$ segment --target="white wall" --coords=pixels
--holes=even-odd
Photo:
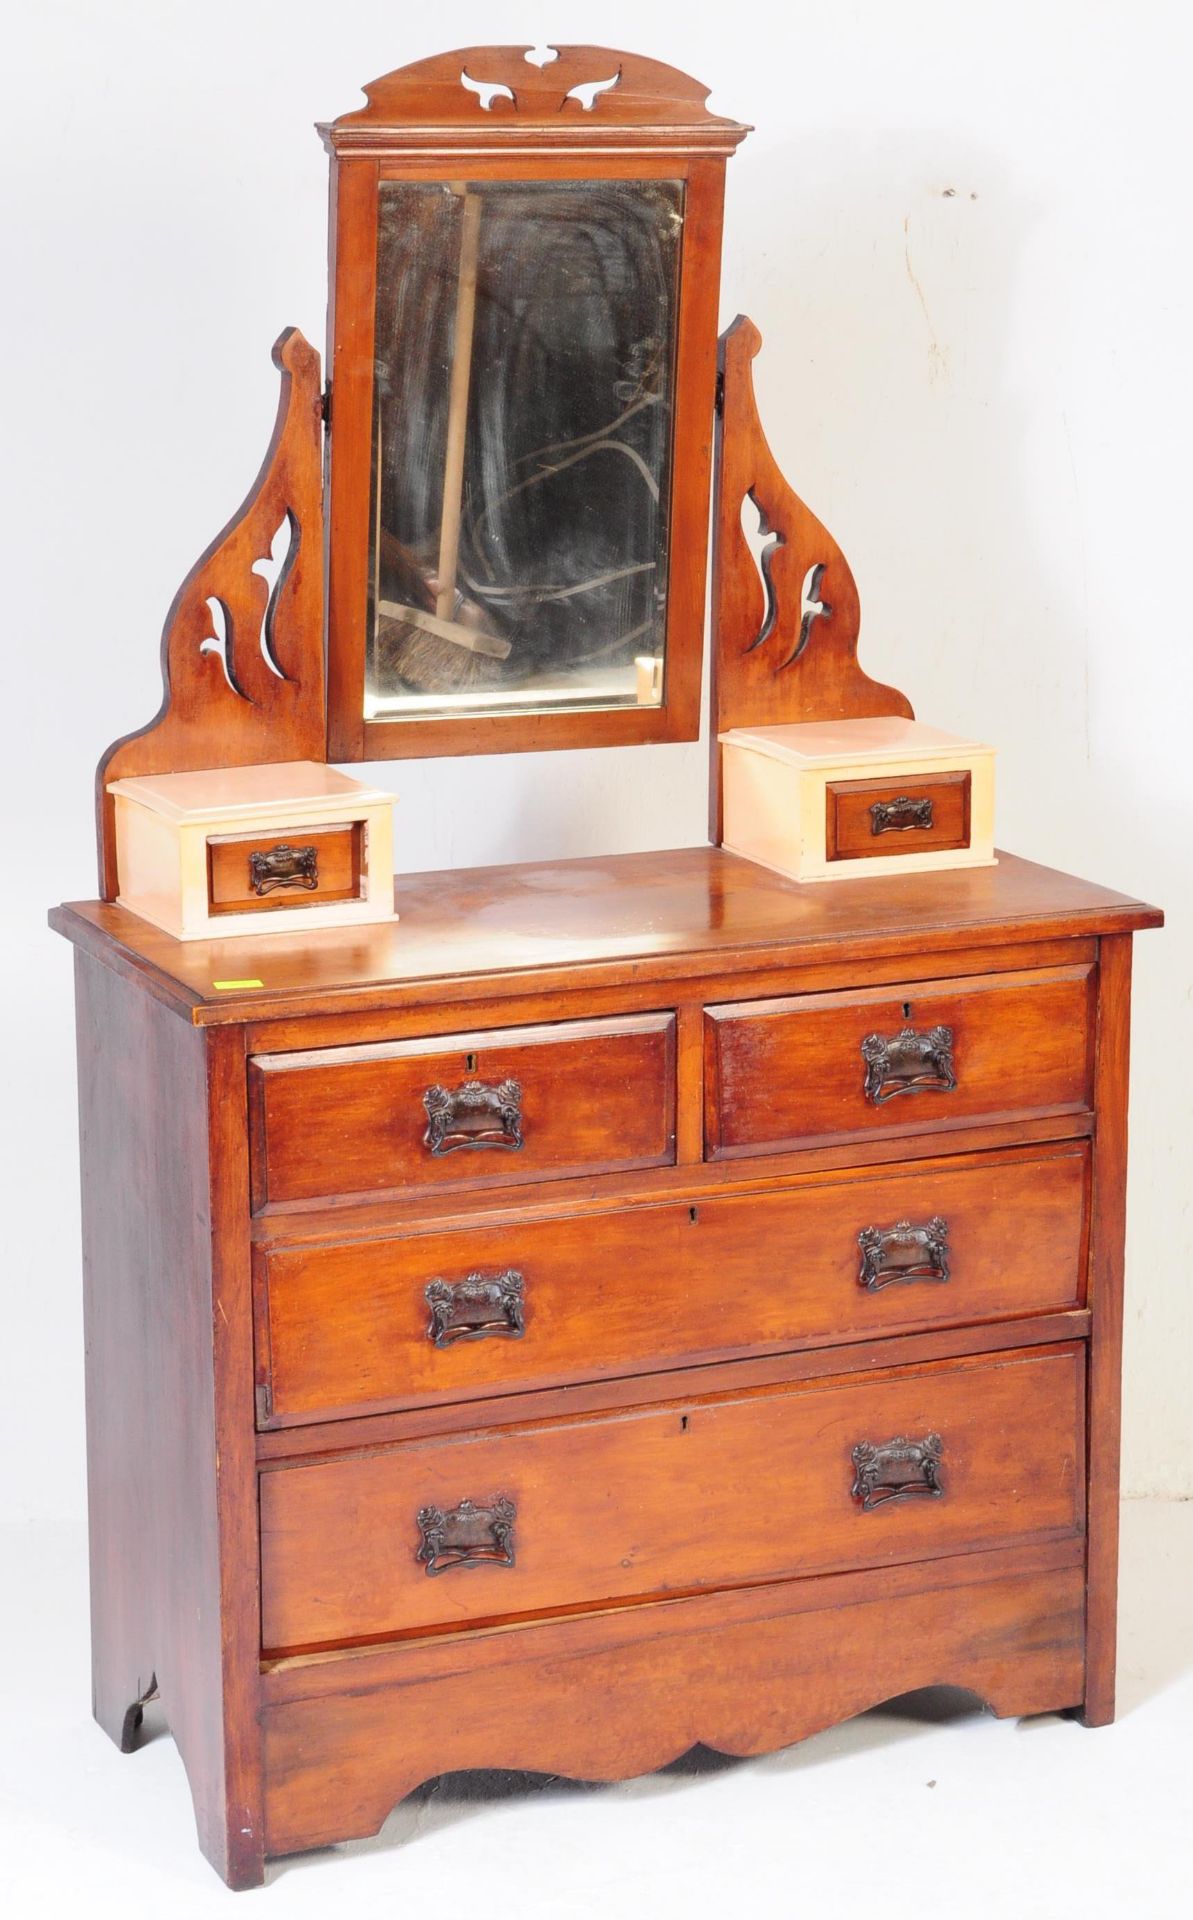
[[[767,338],[757,378],[771,438],[785,470],[847,547],[862,587],[864,664],[910,691],[923,718],[986,736],[999,745],[1001,843],[1165,904],[1170,928],[1138,942],[1125,1443],[1129,1489],[1193,1493],[1188,1411],[1193,1302],[1189,1148],[1193,1082],[1189,596],[1185,590],[1193,337],[1188,257],[1190,15],[1180,0],[878,0],[725,4],[455,5],[439,18],[383,0],[203,0],[40,0],[8,18],[3,236],[5,625],[6,809],[20,831],[5,863],[3,1166],[9,1180],[0,1449],[16,1470],[9,1511],[75,1514],[83,1502],[75,1132],[68,950],[43,929],[49,902],[92,894],[91,776],[100,748],[157,707],[157,633],[176,584],[256,472],[275,406],[269,344],[290,321],[321,342],[324,300],[324,156],[310,124],[352,107],[361,81],[449,42],[594,40],[666,58],[713,82],[712,106],[760,127],[731,164],[723,316],[749,311]],[[401,793],[398,866],[410,869],[702,841],[705,750],[695,746],[377,768]]]

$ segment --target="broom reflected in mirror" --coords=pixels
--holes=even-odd
[[[412,554],[380,523],[380,487],[375,532],[378,553],[390,578],[398,583],[404,600],[378,599],[377,640],[405,685],[415,692],[451,694],[491,680],[491,661],[505,661],[513,650],[509,640],[484,630],[485,610],[457,590],[468,409],[476,313],[481,197],[460,183],[450,189],[461,198],[460,244],[437,573],[428,580]]]

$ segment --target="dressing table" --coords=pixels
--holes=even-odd
[[[164,628],[162,712],[105,754],[96,782],[101,896],[50,915],[76,949],[95,1717],[125,1752],[158,1695],[186,1767],[203,1851],[231,1887],[260,1884],[268,1858],[374,1833],[403,1794],[453,1768],[524,1768],[607,1781],[654,1769],[699,1742],[739,1756],[775,1749],[914,1687],[969,1687],[1002,1716],[1075,1708],[1091,1726],[1113,1717],[1130,944],[1154,908],[1002,852],[996,865],[799,884],[721,849],[721,733],[912,711],[858,666],[858,591],[841,549],[781,476],[755,413],[750,322],[715,340],[724,165],[747,129],[707,113],[705,89],[671,67],[602,49],[474,48],[404,67],[367,88],[367,105],[323,129],[333,164],[329,388],[301,335],[281,336],[279,421],[254,490],[181,587]],[[112,783],[197,770],[697,738],[709,494],[713,495],[711,844],[698,848],[398,878],[396,920],[179,940],[121,904]],[[770,537],[759,564],[743,528],[743,507]]]

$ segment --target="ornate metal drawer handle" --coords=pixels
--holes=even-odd
[[[914,830],[931,830],[933,823],[933,802],[930,797],[914,798],[904,795],[900,795],[887,802],[875,802],[869,807],[872,835],[878,835],[888,832],[904,832]]]
[[[941,1435],[930,1433],[919,1442],[900,1437],[881,1444],[862,1442],[852,1449],[855,1477],[851,1492],[864,1511],[871,1511],[894,1500],[914,1496],[940,1497],[944,1491],[939,1478],[942,1450]]]
[[[953,1091],[957,1085],[952,1052],[953,1029],[944,1025],[938,1025],[926,1032],[918,1032],[909,1026],[890,1038],[872,1032],[861,1042],[861,1052],[866,1065],[864,1096],[874,1104],[882,1104],[899,1094],[928,1090]]]
[[[263,896],[278,888],[294,887],[310,890],[318,888],[317,848],[313,845],[298,847],[283,842],[266,851],[254,851],[249,854],[249,871],[252,888],[256,895]]]
[[[887,1229],[867,1225],[857,1236],[862,1258],[858,1279],[861,1286],[874,1294],[890,1285],[916,1281],[947,1282],[950,1277],[947,1221],[937,1215],[922,1226],[914,1226],[906,1219]]]
[[[417,1515],[420,1543],[416,1557],[430,1577],[461,1567],[493,1566],[511,1568],[515,1566],[514,1529],[516,1509],[512,1500],[503,1495],[482,1506],[464,1498],[455,1508],[446,1511],[436,1506],[424,1507]]]
[[[487,1276],[478,1271],[453,1284],[436,1277],[425,1288],[425,1298],[430,1310],[428,1337],[440,1349],[462,1340],[475,1340],[493,1336],[522,1337],[524,1330],[524,1276],[515,1269]]]
[[[439,1085],[431,1086],[422,1097],[429,1120],[423,1143],[438,1156],[462,1148],[492,1148],[519,1150],[523,1145],[521,1102],[523,1089],[516,1080],[508,1079],[495,1086],[475,1081],[465,1082],[453,1092]]]

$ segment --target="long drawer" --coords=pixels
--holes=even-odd
[[[390,1189],[468,1188],[661,1165],[674,1159],[674,1015],[651,1013],[529,1027],[257,1056],[250,1063],[254,1206]]]
[[[1031,1540],[1071,1537],[1083,1529],[1084,1371],[1081,1347],[1065,1345],[798,1388],[783,1386],[636,1411],[477,1432],[262,1471],[260,1499],[263,1648],[270,1653],[365,1642],[401,1633],[841,1569],[876,1566]]]
[[[762,1193],[732,1194],[681,1204],[340,1244],[275,1248],[259,1255],[256,1275],[258,1380],[265,1424],[276,1426],[432,1401],[506,1392],[792,1347],[846,1341],[1075,1306],[1081,1302],[1088,1147],[1071,1145],[920,1163],[905,1172],[843,1175]]]
[[[945,1130],[977,1121],[1084,1112],[1092,1105],[1093,969],[1083,965],[912,983],[859,991],[816,993],[758,1002],[711,1006],[706,1011],[706,1154],[712,1159],[865,1138],[877,1131]]]

